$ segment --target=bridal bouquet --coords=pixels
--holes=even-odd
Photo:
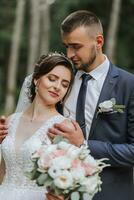
[[[90,151],[86,145],[79,147],[73,145],[63,138],[59,137],[60,138],[55,139],[54,143],[47,145],[42,145],[40,149],[33,153],[31,158],[34,164],[34,168],[29,174],[31,179],[36,181],[37,185],[46,187],[52,192],[57,195],[64,195],[65,197],[69,197],[73,200],[91,200],[96,193],[101,190],[101,186],[102,182],[99,175],[103,168],[108,165],[103,162],[105,159],[96,160],[90,155]]]

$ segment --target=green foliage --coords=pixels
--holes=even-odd
[[[36,181],[39,186],[43,186],[45,182],[46,187],[51,185],[52,184],[52,180],[51,177],[44,173],[45,174],[40,174],[40,175]]]
[[[73,192],[71,195],[71,200],[79,200],[80,198],[79,192]]]
[[[72,12],[80,9],[84,9],[92,11],[96,13],[100,18],[103,24],[104,30],[104,36],[106,36],[109,23],[109,19],[111,10],[112,1],[110,0],[76,0],[56,0],[51,6],[50,15],[51,19],[50,40],[50,51],[63,51],[65,54],[65,49],[61,42],[60,35],[60,25],[62,21],[68,14]],[[0,11],[0,106],[0,110],[2,109],[5,99],[6,91],[6,81],[7,83],[6,76],[10,53],[11,40],[14,23],[15,18],[16,4],[17,0],[1,0]],[[122,4],[120,16],[120,21],[118,31],[118,37],[116,49],[116,63],[117,65],[134,73],[134,69],[133,65],[134,61],[134,55],[133,57],[134,47],[133,43],[134,33],[134,28],[133,30],[134,22],[134,0],[129,0],[127,1],[122,1]],[[26,0],[26,7],[25,14],[24,29],[22,35],[21,45],[20,50],[20,55],[18,67],[18,74],[16,90],[17,95],[25,76],[26,72],[28,53],[29,33],[29,28],[30,5],[29,1]]]
[[[54,137],[53,142],[55,144],[57,144],[62,141],[69,143],[69,141],[67,139],[60,135],[58,135]]]
[[[109,23],[112,1],[110,0],[95,0],[97,1],[91,0],[73,0],[75,1],[70,0],[66,1],[56,0],[51,9],[51,13],[54,13],[51,15],[52,23],[52,30],[56,30],[55,31],[51,31],[50,49],[52,50],[56,50],[63,51],[65,54],[65,49],[61,43],[60,34],[60,24],[65,17],[70,13],[72,12],[80,9],[80,10],[84,9],[89,10],[95,12],[97,16],[99,16],[102,22],[104,29],[104,36],[106,36]],[[118,37],[116,49],[116,64],[121,67],[124,68],[129,71],[134,72],[133,61],[134,44],[133,47],[131,44],[133,40],[134,34],[133,26],[134,24],[133,20],[134,18],[134,0],[129,0],[127,1],[122,1],[122,6],[120,16],[120,20],[118,33]],[[131,46],[131,48],[128,47]],[[105,13],[104,11],[105,8]]]

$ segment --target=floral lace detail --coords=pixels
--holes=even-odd
[[[30,159],[31,155],[35,150],[39,148],[42,143],[45,143],[50,144],[51,142],[48,137],[47,135],[47,131],[49,127],[53,126],[54,123],[58,123],[62,122],[65,118],[61,115],[60,114],[53,117],[48,120],[28,139],[21,145],[20,149],[16,154],[15,147],[15,135],[19,120],[22,114],[23,113],[16,113],[12,115],[9,125],[9,132],[5,140],[3,141],[2,146],[2,152],[6,165],[6,173],[2,186],[0,186],[0,197],[1,195],[1,187],[4,187],[8,188],[12,187],[14,188],[18,188],[19,192],[21,190],[28,190],[32,189],[35,191],[42,191],[43,193],[44,194],[45,189],[36,185],[35,182],[26,177],[26,172],[31,170],[33,168],[33,164]],[[44,195],[43,196],[43,200],[44,200]]]
[[[26,108],[30,105],[30,101],[28,97],[29,93],[29,88],[31,84],[32,78],[32,74],[26,77],[20,92],[20,94],[18,102],[16,109],[16,112],[21,112],[25,110],[26,110]]]

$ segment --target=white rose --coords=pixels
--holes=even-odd
[[[67,156],[72,159],[78,158],[80,153],[81,149],[73,145],[67,150]]]
[[[66,151],[68,149],[72,146],[72,145],[66,142],[62,141],[59,143],[58,144],[58,148]]]
[[[53,166],[57,166],[57,168],[62,169],[62,170],[71,168],[71,159],[70,159],[65,156],[59,156],[61,157],[56,157],[56,158],[52,160],[52,164]]]
[[[83,146],[82,145],[80,149],[81,149],[79,156],[79,157],[82,161],[84,159],[89,155],[90,151],[87,147]]]
[[[61,189],[66,189],[70,187],[72,187],[73,183],[73,179],[71,173],[67,172],[69,171],[63,170],[65,171],[62,171],[60,175],[56,178],[55,178],[54,182],[55,186],[56,186]]]
[[[106,112],[113,111],[113,102],[109,100],[107,101],[105,101],[99,104],[99,109],[100,107],[101,112]]]
[[[36,152],[32,154],[31,159],[35,159],[40,157],[40,153],[41,152],[37,151]]]
[[[57,149],[57,145],[55,144],[51,145],[48,145],[46,149],[44,151],[45,154],[48,155],[52,153]]]
[[[51,166],[48,171],[48,174],[54,179],[61,174],[61,170],[56,166]]]
[[[37,163],[38,165],[38,171],[42,172],[42,173],[46,172],[49,167],[50,163],[49,161],[47,162],[46,163],[46,159],[40,158]]]
[[[88,164],[95,167],[96,166],[98,165],[97,161],[90,155],[88,155],[88,158],[87,156],[83,162],[84,163]]]
[[[85,171],[83,167],[77,167],[79,168],[75,168],[71,169],[71,173],[74,180],[79,183],[80,182],[84,179],[85,175]]]
[[[90,193],[88,194],[93,194],[95,192],[96,193],[98,189],[97,185],[98,187],[98,184],[101,184],[102,183],[99,176],[97,175],[92,175],[94,176],[90,176],[84,179],[81,183],[82,186],[85,186],[86,190],[85,192]]]

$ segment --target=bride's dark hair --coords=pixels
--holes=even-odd
[[[29,88],[29,98],[31,102],[34,100],[36,94],[34,81],[36,78],[36,80],[43,76],[44,75],[48,73],[54,68],[58,65],[62,65],[68,69],[70,69],[69,70],[71,74],[71,79],[69,87],[67,92],[63,99],[68,95],[71,89],[74,78],[74,70],[73,65],[70,59],[67,58],[64,54],[56,53],[50,53],[46,55],[42,55],[39,59],[35,65],[35,66],[32,78],[31,84]]]

